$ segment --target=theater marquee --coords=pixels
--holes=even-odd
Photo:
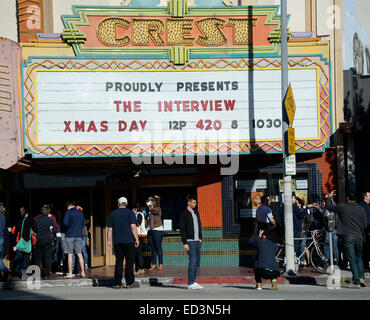
[[[235,9],[184,8],[183,16],[170,14],[172,10],[123,8],[74,7],[74,15],[63,17],[67,29],[64,38],[73,42],[76,57],[31,57],[23,66],[24,139],[27,150],[35,157],[135,156],[212,154],[247,154],[253,152],[280,153],[282,149],[281,134],[282,130],[279,43],[274,41],[279,24],[278,7],[243,7]],[[297,107],[295,120],[297,152],[321,152],[327,146],[331,132],[330,103],[330,64],[320,55],[289,57],[290,77]]]
[[[146,60],[142,61],[75,59],[32,59],[24,69],[24,74],[26,137],[27,145],[35,156],[79,156],[94,155],[99,156],[165,153],[247,153],[252,151],[281,152],[281,100],[279,58],[264,58],[254,60],[254,71],[250,72],[249,61],[244,59],[210,59],[206,61],[195,61],[180,71],[165,60]],[[330,134],[329,67],[319,58],[292,57],[290,76],[294,88],[297,107],[295,120],[297,151],[321,151],[326,145]]]

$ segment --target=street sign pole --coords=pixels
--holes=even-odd
[[[285,235],[286,274],[295,274],[295,261],[294,244],[292,198],[292,180],[291,175],[286,175],[286,162],[288,155],[286,150],[288,130],[289,125],[286,120],[284,102],[288,89],[288,59],[287,28],[287,0],[281,0],[281,69],[282,105],[282,130],[283,146],[284,188],[284,213]]]

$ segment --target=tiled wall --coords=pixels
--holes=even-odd
[[[201,266],[240,266],[241,255],[245,257],[253,257],[255,251],[249,248],[242,250],[240,249],[245,246],[240,243],[240,239],[224,239],[222,229],[207,229],[203,231],[203,242],[201,256]],[[164,252],[164,266],[187,266],[189,260],[179,236],[166,236],[163,241],[162,247]],[[148,258],[149,253],[146,245],[144,245],[144,255]],[[246,238],[242,241],[246,244]]]

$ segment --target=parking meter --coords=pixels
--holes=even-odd
[[[332,212],[327,210],[325,214],[326,218],[326,221],[328,232],[333,232],[335,228],[335,214]]]
[[[325,217],[328,233],[329,231],[329,241],[330,259],[330,274],[332,274],[334,270],[333,265],[333,252],[332,233],[335,228],[335,214],[332,212],[328,210],[327,209],[325,213]]]

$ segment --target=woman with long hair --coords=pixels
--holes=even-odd
[[[163,257],[162,242],[164,234],[164,230],[161,217],[162,211],[160,205],[160,197],[155,195],[149,198],[146,202],[148,206],[149,210],[149,222],[148,241],[151,251],[151,256],[152,258],[150,271],[158,268],[159,271],[163,270]],[[159,266],[157,268],[157,256],[158,258],[158,262]]]

